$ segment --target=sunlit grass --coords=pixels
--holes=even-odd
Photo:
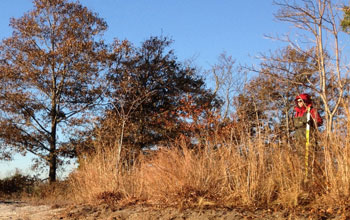
[[[277,143],[266,143],[261,135],[257,141],[247,140],[239,144],[235,143],[225,143],[218,148],[208,145],[200,149],[190,149],[185,141],[180,138],[171,149],[162,148],[147,155],[142,155],[138,157],[133,166],[127,168],[119,164],[117,167],[116,149],[105,146],[96,146],[96,154],[85,157],[80,160],[80,167],[70,176],[70,182],[76,202],[85,202],[96,203],[105,202],[115,205],[121,205],[141,203],[159,206],[173,206],[182,208],[195,207],[226,207],[291,208],[309,205],[316,207],[325,205],[334,206],[349,204],[350,180],[350,167],[349,136],[337,136],[335,132],[327,142],[321,135],[319,142],[322,146],[321,173],[315,173],[310,167],[310,172],[314,172],[306,184],[303,168],[303,162],[287,144]]]

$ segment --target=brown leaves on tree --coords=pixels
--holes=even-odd
[[[138,151],[143,148],[158,145],[169,146],[171,140],[176,139],[180,134],[188,135],[189,130],[187,126],[190,123],[198,123],[207,113],[220,105],[219,101],[215,97],[210,91],[205,89],[203,79],[198,76],[195,69],[180,63],[174,55],[173,51],[168,49],[171,41],[166,38],[152,37],[145,41],[140,48],[136,48],[126,41],[121,42],[116,41],[113,48],[114,53],[112,54],[109,65],[110,69],[108,76],[109,86],[108,96],[111,103],[111,107],[101,122],[99,131],[105,130],[104,136],[115,135],[108,143],[123,143],[123,151],[134,148]],[[109,129],[105,129],[107,124],[112,124],[113,128]],[[187,121],[191,118],[191,122]],[[117,142],[114,141],[119,138]]]
[[[99,81],[103,59],[106,55],[106,49],[102,41],[97,40],[98,35],[104,31],[107,27],[106,23],[85,7],[77,3],[69,3],[65,0],[35,0],[33,10],[25,14],[20,18],[11,20],[10,24],[14,30],[12,36],[3,40],[0,46],[0,82],[1,86],[0,99],[1,108],[0,119],[2,129],[0,135],[2,146],[14,148],[21,152],[29,151],[44,160],[50,167],[50,181],[55,181],[57,165],[60,159],[59,150],[62,145],[75,135],[74,128],[85,125],[84,114],[94,105],[101,95]],[[69,124],[72,128],[64,134],[66,138],[59,138],[63,122]]]

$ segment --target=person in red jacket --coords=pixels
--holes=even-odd
[[[311,99],[310,95],[305,93],[297,96],[295,100],[296,105],[294,109],[295,110],[295,114],[293,119],[295,130],[294,136],[296,140],[295,150],[297,152],[302,164],[304,164],[303,168],[307,176],[305,180],[309,179],[311,174],[313,177],[316,172],[318,177],[322,176],[322,170],[320,165],[322,158],[320,149],[318,148],[317,141],[318,127],[323,124],[322,118],[318,112],[315,108],[313,108]],[[306,149],[306,134],[307,124],[309,124],[309,144]],[[307,116],[310,112],[309,120]]]
[[[305,143],[306,139],[306,125],[308,124],[310,125],[310,140],[312,139],[311,138],[315,138],[315,130],[317,130],[317,127],[322,126],[323,122],[322,118],[318,112],[315,108],[313,108],[311,99],[310,95],[309,95],[305,93],[298,95],[295,99],[295,101],[296,105],[294,109],[295,111],[294,119],[293,119],[295,130],[295,137],[299,143],[300,142]],[[309,108],[310,114],[310,118],[308,122],[307,120],[307,114]]]

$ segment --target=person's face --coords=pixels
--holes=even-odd
[[[298,100],[297,103],[298,103],[298,107],[303,107],[305,105],[303,101],[304,100]]]

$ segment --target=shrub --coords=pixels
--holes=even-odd
[[[22,174],[17,171],[14,175],[0,180],[0,197],[11,198],[16,198],[20,197],[23,193],[28,194],[33,194],[35,185],[38,180],[37,178]]]

